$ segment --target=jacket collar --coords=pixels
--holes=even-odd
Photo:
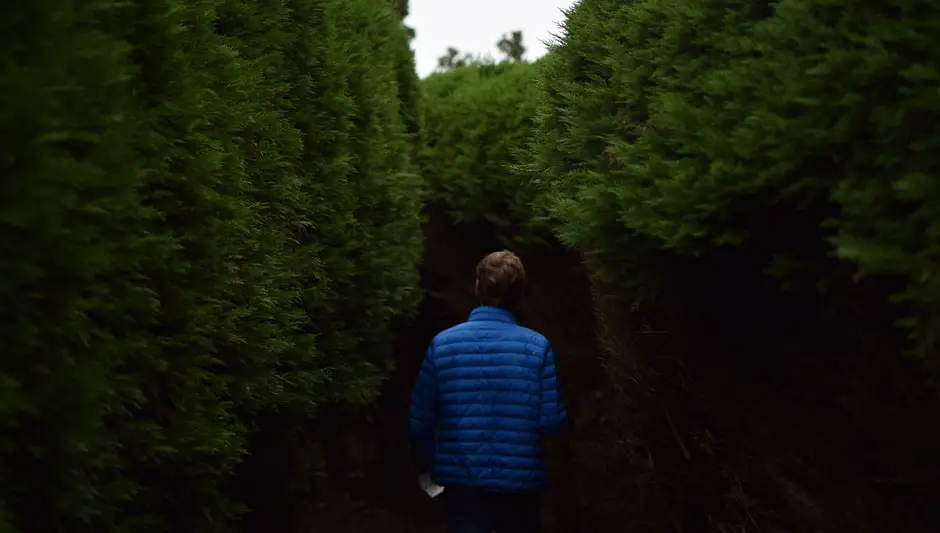
[[[503,308],[492,306],[481,306],[474,309],[470,314],[469,321],[492,321],[516,324],[518,323],[514,314],[510,311]]]

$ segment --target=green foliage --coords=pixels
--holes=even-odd
[[[935,182],[940,166],[936,126],[940,104],[932,95],[938,79],[938,5],[927,1],[892,1],[882,5],[846,7],[830,0],[785,0],[776,4],[725,0],[720,2],[583,0],[566,17],[565,35],[542,64],[538,125],[525,171],[549,193],[551,214],[560,222],[564,240],[599,255],[602,270],[624,276],[625,265],[636,265],[628,276],[638,281],[656,277],[655,262],[642,258],[660,248],[683,254],[707,254],[727,245],[774,246],[782,261],[813,261],[812,248],[831,243],[830,252],[854,261],[860,274],[888,274],[906,279],[906,289],[899,295],[909,306],[915,344],[920,355],[935,354],[940,329],[938,249],[940,234],[940,190]],[[820,277],[841,276],[838,272],[816,273]]]
[[[403,20],[408,16],[409,12],[409,4],[408,0],[390,0],[397,13],[399,14],[399,18]]]
[[[536,85],[534,65],[525,63],[501,63],[501,64],[464,67],[451,72],[434,74],[422,81],[424,112],[424,135],[428,146],[423,161],[429,200],[443,205],[457,222],[487,221],[504,231],[515,228],[514,233],[527,233],[521,227],[535,228],[533,200],[536,191],[511,173],[508,167],[518,163],[515,152],[524,148],[534,126]]]
[[[423,140],[421,134],[422,120],[420,101],[420,81],[416,69],[414,53],[410,46],[410,41],[396,40],[388,44],[396,48],[394,52],[397,63],[398,97],[401,105],[400,111],[403,117],[406,133],[410,136],[413,160],[418,158],[423,147]],[[405,27],[406,33],[412,31]]]
[[[324,284],[316,289],[318,301],[322,306],[316,314],[317,332],[323,336],[321,349],[329,356],[334,398],[352,401],[368,401],[377,389],[377,379],[384,375],[389,335],[383,328],[398,311],[414,308],[419,298],[417,264],[420,260],[422,237],[419,220],[421,180],[410,160],[411,147],[403,119],[399,91],[402,31],[393,13],[371,0],[340,3],[342,10],[335,24],[327,20],[320,32],[333,32],[343,46],[336,49],[335,63],[327,62],[319,67],[333,70],[342,65],[342,75],[328,70],[316,78],[334,83],[345,78],[345,91],[334,93],[351,95],[344,152],[338,153],[337,162],[347,166],[339,188],[349,193],[344,204],[330,202],[338,211],[332,213],[320,207],[312,220],[327,268]],[[305,143],[311,149],[331,151],[343,146],[318,136],[323,122],[317,119],[301,126],[314,136]],[[312,88],[303,100],[315,99],[330,90]],[[336,294],[334,301],[323,299],[323,294]],[[325,159],[318,153],[311,162]]]
[[[8,3],[0,11],[5,40],[0,78],[3,182],[0,191],[0,286],[3,354],[0,369],[0,531],[228,531],[242,508],[224,494],[257,414],[266,409],[294,413],[299,424],[322,402],[363,402],[374,396],[388,359],[387,326],[393,316],[413,310],[418,297],[416,264],[421,251],[419,210],[421,181],[410,160],[417,117],[416,86],[407,34],[394,10],[384,0],[151,0],[133,3],[97,2]]]

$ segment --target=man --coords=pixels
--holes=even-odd
[[[521,260],[509,251],[488,254],[477,264],[475,292],[480,305],[471,312],[468,321],[439,333],[428,347],[412,396],[410,410],[410,433],[414,455],[424,473],[430,469],[432,481],[447,488],[443,494],[450,533],[537,533],[539,525],[538,492],[546,485],[546,475],[541,456],[541,437],[559,432],[566,415],[557,384],[554,353],[547,339],[539,333],[518,325],[514,313],[523,292],[525,273]]]

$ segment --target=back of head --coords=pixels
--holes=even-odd
[[[526,276],[522,262],[514,253],[507,251],[499,251],[487,255],[478,264],[476,270],[476,295],[480,304],[486,306],[494,306],[514,310],[519,303],[524,289]]]

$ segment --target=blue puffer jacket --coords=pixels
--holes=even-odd
[[[412,395],[410,410],[410,433],[413,450],[419,462],[433,465],[432,478],[437,484],[466,486],[501,492],[516,492],[543,488],[547,480],[541,456],[541,436],[557,432],[567,415],[557,387],[554,355],[547,339],[538,333],[518,325],[513,313],[500,308],[483,306],[475,309],[466,322],[439,333],[428,348]]]

